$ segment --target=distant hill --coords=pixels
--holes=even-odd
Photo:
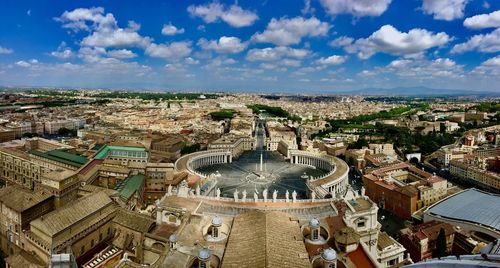
[[[495,90],[489,91],[479,91],[460,89],[440,89],[424,87],[398,87],[394,88],[368,88],[364,89],[352,90],[341,92],[345,94],[366,95],[386,95],[409,96],[444,96],[448,95],[455,96],[500,96],[500,90],[496,91]]]

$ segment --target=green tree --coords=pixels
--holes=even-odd
[[[437,256],[439,259],[447,255],[447,245],[445,231],[443,228],[441,228],[438,235],[436,243],[436,252]]]

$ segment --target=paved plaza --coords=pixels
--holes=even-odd
[[[325,174],[324,171],[306,166],[293,164],[286,160],[280,153],[260,150],[244,152],[239,158],[231,163],[213,165],[200,168],[198,171],[207,174],[217,173],[221,175],[217,177],[218,182],[218,186],[221,190],[221,196],[228,197],[232,197],[235,190],[241,194],[245,189],[247,193],[247,198],[253,198],[254,192],[258,194],[259,198],[263,198],[262,193],[267,187],[268,191],[268,197],[270,200],[275,189],[277,193],[278,198],[285,198],[286,190],[288,190],[290,199],[295,189],[298,198],[306,198],[306,181],[305,177],[313,176],[314,177]],[[262,171],[261,170],[260,159],[262,153],[263,160]]]

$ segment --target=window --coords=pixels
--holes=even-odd
[[[393,260],[389,260],[387,263],[388,266],[391,266],[396,264],[396,260],[398,259],[391,259]]]
[[[319,238],[319,229],[315,228],[317,229],[313,229],[312,234],[312,240],[318,240]]]
[[[365,227],[365,221],[364,220],[362,221],[358,221],[357,226],[359,228]]]

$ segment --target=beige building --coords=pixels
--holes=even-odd
[[[30,230],[26,233],[26,237],[29,244],[28,251],[32,250],[43,260],[48,263],[52,254],[64,253],[69,246],[77,260],[107,238],[111,237],[111,221],[115,214],[116,208],[114,203],[103,190],[94,194],[83,197],[43,216],[35,220],[30,223]]]
[[[25,249],[25,243],[23,234],[24,230],[29,230],[29,222],[53,210],[54,206],[53,202],[54,200],[53,195],[45,191],[38,191],[34,192],[19,186],[8,186],[0,189],[0,248],[7,254],[11,255]]]

